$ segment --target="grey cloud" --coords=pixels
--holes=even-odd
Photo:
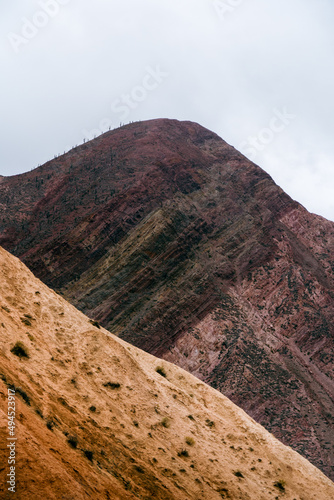
[[[89,134],[118,126],[125,114],[118,111],[113,104],[134,93],[125,121],[164,117],[193,120],[211,129],[236,147],[259,135],[269,124],[275,109],[286,108],[297,117],[281,132],[277,132],[257,155],[255,161],[263,168],[291,195],[311,210],[334,220],[334,185],[331,167],[334,163],[332,93],[334,74],[332,58],[334,37],[332,28],[334,8],[332,2],[325,0],[257,0],[240,1],[222,0],[219,5],[225,7],[224,15],[219,15],[214,0],[142,0],[112,1],[61,0],[42,0],[31,2],[19,0],[15,4],[7,3],[2,7],[0,49],[2,65],[0,174],[5,175],[26,171],[79,143]],[[21,33],[24,18],[31,22],[42,7],[43,2],[58,3],[59,12],[48,20],[26,44],[22,44],[16,54],[8,37],[9,33]],[[148,70],[158,68],[168,75],[154,88],[148,89],[142,86]]]

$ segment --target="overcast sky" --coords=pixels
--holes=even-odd
[[[334,70],[333,65],[334,43],[334,0],[17,0],[1,3],[0,27],[1,85],[0,175],[10,175],[27,171],[80,143],[106,130],[131,121],[163,117],[195,121],[215,132],[266,170],[285,191],[311,211],[334,220],[334,117]]]

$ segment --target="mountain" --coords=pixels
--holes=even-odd
[[[266,500],[273,498],[324,500],[334,497],[334,484],[316,468],[295,452],[282,444],[224,396],[185,371],[165,361],[160,360],[134,347],[99,327],[41,282],[17,259],[0,248],[0,329],[1,333],[0,370],[1,447],[0,496],[5,500],[14,497],[6,483],[8,471],[9,442],[12,447],[13,437],[8,440],[8,389],[15,394],[15,466],[15,498],[33,500],[44,498],[50,500],[113,499],[206,500],[233,499]]]
[[[105,134],[26,174],[0,179],[0,244],[20,258],[47,285],[60,292],[74,305],[119,337],[148,352],[180,366],[223,393],[283,442],[301,453],[330,477],[334,479],[334,451],[332,431],[334,422],[333,270],[334,266],[334,223],[309,213],[276,185],[269,175],[213,133],[194,123],[171,120],[153,120],[129,125]]]

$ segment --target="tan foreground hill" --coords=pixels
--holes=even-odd
[[[223,395],[183,370],[165,361],[160,360],[130,345],[101,328],[38,280],[19,260],[0,248],[0,330],[1,334],[0,367],[1,434],[0,499],[133,499],[245,499],[328,500],[334,497],[334,484],[304,458],[278,441]],[[7,427],[8,389],[16,387],[16,461],[15,468],[16,490],[14,494],[7,490],[9,432]]]

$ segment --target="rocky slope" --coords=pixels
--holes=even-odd
[[[72,303],[120,337],[141,348],[185,368],[229,397],[286,444],[291,445],[334,479],[334,453],[332,431],[334,422],[333,341],[333,315],[334,224],[308,212],[284,193],[267,174],[214,134],[196,124],[169,120],[154,120],[149,122],[136,123],[108,133],[29,173],[0,180],[0,201],[1,205],[0,242],[24,261],[45,283],[63,292]]]
[[[278,441],[224,396],[181,369],[165,361],[159,360],[92,324],[89,319],[35,278],[21,262],[0,248],[0,402],[1,440],[0,498],[78,500],[91,498],[106,499],[205,499],[209,500],[232,499],[266,500],[283,498],[287,500],[327,500],[334,497],[334,484],[317,469],[295,452]],[[8,492],[6,482],[8,450],[6,446],[8,433],[7,424],[8,388],[15,389],[16,437],[16,494]]]

